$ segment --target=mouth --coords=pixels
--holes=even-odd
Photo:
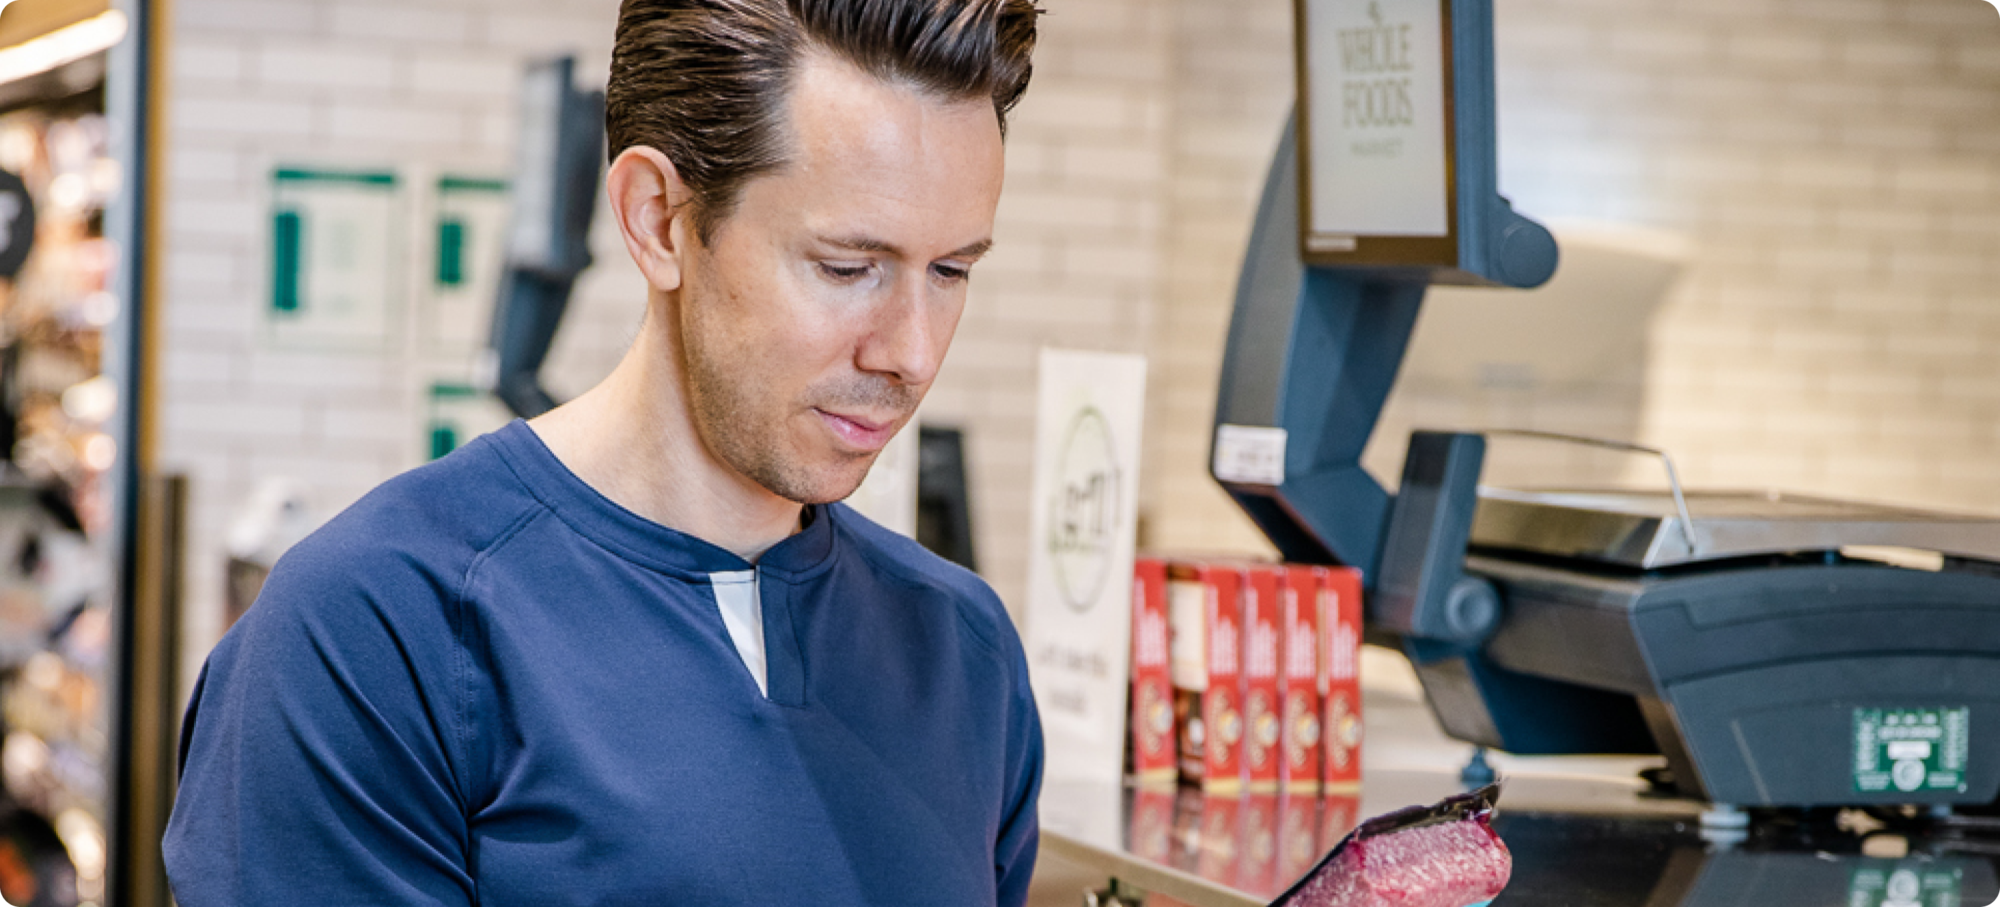
[[[858,414],[842,414],[816,408],[812,410],[844,444],[860,452],[873,452],[881,450],[891,439],[896,422],[892,419],[871,420]]]

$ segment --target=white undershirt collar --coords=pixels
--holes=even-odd
[[[752,675],[761,694],[768,696],[766,652],[763,631],[759,572],[751,570],[710,573],[710,580],[724,625],[740,657]]]

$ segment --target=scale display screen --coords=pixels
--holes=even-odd
[[[1302,251],[1313,264],[1456,265],[1456,202],[1453,177],[1452,75],[1448,0],[1297,0],[1299,59]]]

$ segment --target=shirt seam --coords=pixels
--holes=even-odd
[[[490,556],[502,548],[544,512],[542,508],[530,505],[490,542],[479,550],[468,563],[452,600],[452,618],[457,645],[455,649],[455,669],[459,676],[459,702],[454,716],[460,741],[461,775],[467,782],[467,816],[469,820],[476,799],[473,794],[484,795],[483,784],[477,785],[480,790],[473,790],[473,771],[470,762],[475,737],[471,715],[474,701],[474,674],[469,635],[470,623],[468,616],[471,588],[477,573]]]
[[[780,580],[782,593],[785,597],[786,622],[792,648],[799,654],[798,667],[800,674],[800,698],[797,704],[781,701],[771,696],[767,689],[761,699],[765,703],[774,707],[803,713],[814,711],[811,702],[810,670],[803,657],[805,647],[798,638],[799,629],[796,621],[797,613],[793,610],[791,598],[797,583]],[[768,687],[770,650],[771,646],[766,642],[767,682]],[[764,577],[764,571],[758,570],[758,580],[760,585]],[[764,618],[768,626],[768,615]]]
[[[616,542],[605,538],[572,520],[561,505],[545,496],[539,488],[522,474],[505,445],[495,445],[501,460],[518,485],[545,510],[567,526],[575,535],[611,555],[648,571],[675,576],[687,581],[708,582],[709,572],[670,565],[631,550]],[[798,574],[799,578],[805,578],[825,567],[832,557],[830,552],[821,562]],[[746,565],[753,569],[757,565]]]
[[[651,571],[667,573],[691,580],[698,577],[705,581],[707,573],[668,566],[626,551],[621,546],[601,539],[570,519],[556,503],[545,496],[539,488],[525,477],[513,461],[513,456],[503,444],[496,447],[502,461],[519,486],[540,504],[542,508],[559,520],[580,538],[620,559]]]

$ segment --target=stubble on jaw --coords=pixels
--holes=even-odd
[[[857,488],[881,452],[848,453],[828,448],[821,452],[793,449],[793,423],[797,418],[817,419],[810,410],[894,412],[904,421],[920,401],[923,389],[859,371],[812,384],[796,399],[781,399],[764,381],[759,361],[710,347],[709,339],[722,333],[702,324],[716,315],[704,307],[718,300],[687,299],[682,304],[693,306],[682,335],[680,367],[686,383],[685,390],[699,439],[717,460],[777,496],[801,504],[824,504],[844,499]]]

